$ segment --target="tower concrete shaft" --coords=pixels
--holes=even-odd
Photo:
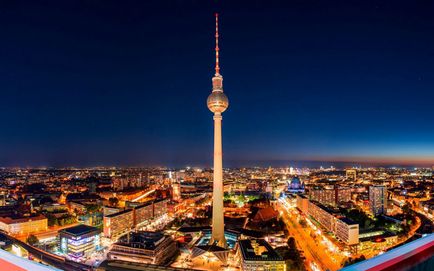
[[[222,120],[222,115],[219,113],[214,113],[214,161],[213,184],[213,201],[212,224],[212,234],[211,243],[219,246],[225,248],[227,247],[227,244],[224,233],[224,220],[223,197],[223,175],[222,152],[222,134],[221,130]]]
[[[218,14],[216,14],[216,32],[215,36],[216,40],[216,45],[215,49],[216,53],[216,58],[215,75],[212,80],[213,89],[207,100],[207,105],[210,111],[214,113],[214,148],[213,195],[212,231],[212,234],[210,244],[216,245],[227,249],[227,244],[224,233],[224,220],[223,197],[223,176],[222,153],[222,130],[221,126],[222,120],[222,113],[228,108],[229,104],[228,98],[226,96],[223,91],[223,78],[220,73],[219,59],[218,32]]]

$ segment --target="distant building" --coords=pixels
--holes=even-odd
[[[175,201],[180,201],[182,199],[181,194],[181,186],[179,182],[172,182],[172,199]]]
[[[119,260],[160,265],[168,262],[177,254],[178,250],[176,244],[172,238],[159,232],[145,232],[141,232],[131,233],[129,237],[125,236],[121,238],[118,242],[113,245],[108,255],[108,260]]]
[[[88,256],[100,248],[101,244],[100,237],[101,231],[97,228],[85,225],[76,226],[60,230],[58,234],[59,238],[59,247],[62,252],[72,258],[77,260]]]
[[[46,217],[42,215],[37,216],[29,217],[0,217],[0,229],[10,234],[28,234],[36,232],[43,231],[47,230],[48,226],[48,221]]]
[[[88,185],[88,189],[90,193],[96,193],[96,191],[97,183],[92,181],[93,182],[89,182]]]
[[[241,265],[241,269],[244,271],[252,271],[263,270],[278,271],[282,271],[286,270],[286,265],[284,260],[265,240],[261,239],[253,239],[251,240],[247,239],[245,240],[240,240],[239,243],[238,255],[240,259]]]
[[[346,172],[346,179],[349,180],[356,181],[357,179],[357,171],[354,169],[347,169]]]
[[[304,183],[300,181],[299,177],[298,176],[294,176],[291,180],[291,181],[287,183],[287,192],[290,193],[304,193],[305,189]]]
[[[352,201],[351,200],[351,189],[346,187],[334,187],[336,188],[328,189],[323,188],[319,189],[311,189],[309,192],[309,199],[312,200],[316,201],[324,205],[333,206],[335,206],[334,207],[339,205],[339,203]]]
[[[369,202],[371,213],[375,216],[383,214],[387,214],[387,190],[386,186],[379,185],[369,186]]]

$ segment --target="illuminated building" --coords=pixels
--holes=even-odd
[[[358,244],[359,240],[359,225],[356,223],[334,212],[330,209],[318,203],[309,200],[302,195],[297,195],[296,203],[298,208],[302,213],[311,217],[320,224],[324,228],[329,232],[332,232],[337,238],[347,245],[353,245]]]
[[[348,245],[355,245],[359,243],[359,224],[349,219],[340,217],[341,218],[335,218],[335,228],[334,232],[336,237],[343,242]]]
[[[238,255],[240,259],[241,263],[241,267],[243,271],[255,271],[259,270],[280,271],[286,271],[286,264],[284,260],[265,240],[261,239],[254,239],[252,240],[241,240],[237,243],[239,243]]]
[[[324,205],[335,206],[342,202],[347,202],[351,201],[351,190],[350,188],[338,187],[340,188],[336,187],[332,189],[320,188],[322,189],[311,189],[309,192],[309,199],[312,200],[316,201]]]
[[[399,246],[377,256],[354,264],[343,268],[341,271],[359,271],[364,270],[387,271],[391,270],[396,271],[401,271],[410,270],[414,271],[421,270],[432,270],[432,266],[434,265],[434,234],[428,234],[428,235],[403,245]]]
[[[357,171],[354,169],[347,169],[346,172],[346,179],[349,180],[356,181],[357,179]]]
[[[181,186],[179,182],[172,182],[172,193],[173,193],[172,197],[174,201],[180,201],[181,199]]]
[[[134,233],[131,233],[129,237],[123,237],[116,243],[112,247],[108,255],[108,259],[115,260],[121,260],[134,262],[156,264],[156,265],[165,264],[171,260],[176,255],[178,251],[176,244],[172,238],[159,232],[138,232]]]
[[[298,176],[294,176],[291,180],[287,185],[287,192],[290,193],[302,193],[305,191],[305,187],[303,182],[301,182]]]
[[[302,213],[307,214],[308,212],[309,199],[306,196],[302,195],[297,195],[296,198],[296,205],[297,207]]]
[[[215,47],[216,57],[215,74],[212,80],[212,87],[213,85],[212,93],[208,96],[207,105],[210,111],[214,113],[214,145],[213,190],[213,196],[212,227],[212,237],[209,243],[223,248],[227,248],[224,231],[223,193],[223,176],[222,153],[222,134],[221,130],[222,114],[228,107],[229,104],[228,99],[224,93],[222,85],[223,78],[220,73],[219,60],[219,52],[218,39],[219,35],[218,28],[218,16],[216,13],[216,32],[215,36],[216,42],[216,49]]]
[[[104,215],[104,220],[103,224],[104,228],[104,236],[113,240],[115,240],[119,237],[129,232],[133,228],[134,224],[134,215],[132,209],[128,209],[123,211],[105,216]]]
[[[45,216],[39,215],[40,216],[26,217],[0,217],[0,229],[10,234],[27,234],[47,230],[48,226],[48,221]]]
[[[115,240],[121,236],[127,233],[134,228],[139,228],[146,225],[150,223],[154,220],[160,218],[168,212],[168,199],[163,199],[138,205],[131,209],[127,209],[104,216],[104,236],[113,240]]]
[[[164,199],[160,200],[157,200],[153,202],[153,219],[158,218],[166,214],[167,214],[168,208],[167,210],[168,199]]]
[[[134,209],[134,224],[137,228],[148,223],[152,220],[153,220],[153,206],[152,202],[148,202],[150,203],[146,203],[139,206]]]
[[[369,202],[371,213],[375,216],[382,214],[386,214],[387,212],[387,189],[385,186],[379,185],[369,186]]]
[[[371,229],[369,230],[364,230],[359,233],[359,245],[358,247],[359,251],[368,250],[386,250],[390,247],[397,244],[398,240],[397,234],[381,229]]]
[[[79,259],[83,257],[87,257],[94,252],[100,249],[101,243],[100,239],[100,235],[101,231],[97,228],[85,225],[76,226],[60,230],[58,234],[59,238],[59,247],[62,252],[70,257],[75,259]]]

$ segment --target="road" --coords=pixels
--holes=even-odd
[[[11,240],[15,244],[27,250],[30,254],[44,262],[48,263],[48,264],[60,269],[67,271],[71,271],[92,270],[92,267],[87,265],[71,261],[64,258],[47,252],[35,247],[31,246],[28,244],[11,236],[4,233],[0,233],[0,234]]]
[[[136,198],[131,201],[133,202],[137,202],[144,198],[145,198],[155,192],[155,189],[151,189],[153,190],[150,190],[141,195]]]
[[[313,239],[310,235],[309,230],[303,229],[299,224],[296,215],[292,215],[290,210],[286,209],[279,201],[278,210],[281,211],[282,217],[287,227],[290,236],[294,237],[298,246],[298,247],[302,249],[307,260],[306,265],[309,270],[312,270],[311,263],[315,263],[319,268],[321,270],[329,270],[334,271],[340,269],[340,264],[343,258],[336,259],[332,259],[332,256],[327,254],[328,249],[324,244],[319,241]],[[335,257],[340,257],[336,254],[335,252]]]

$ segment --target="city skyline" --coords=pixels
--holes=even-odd
[[[26,5],[18,3],[3,4],[1,21],[8,26],[1,29],[3,58],[0,107],[2,111],[0,118],[4,128],[0,134],[0,166],[88,166],[109,165],[132,166],[212,166],[212,129],[204,103],[211,87],[207,79],[212,72],[212,15],[217,9],[225,22],[221,62],[226,76],[225,86],[234,104],[226,113],[228,120],[224,122],[225,167],[265,165],[273,166],[291,162],[310,161],[426,166],[434,165],[434,128],[429,124],[434,116],[430,106],[434,86],[433,47],[431,6],[427,3],[348,3],[315,4],[274,2],[270,5],[220,2],[199,4],[195,2],[171,3],[153,2],[121,5],[108,1],[104,7],[88,4],[53,3],[45,6],[30,2]]]

